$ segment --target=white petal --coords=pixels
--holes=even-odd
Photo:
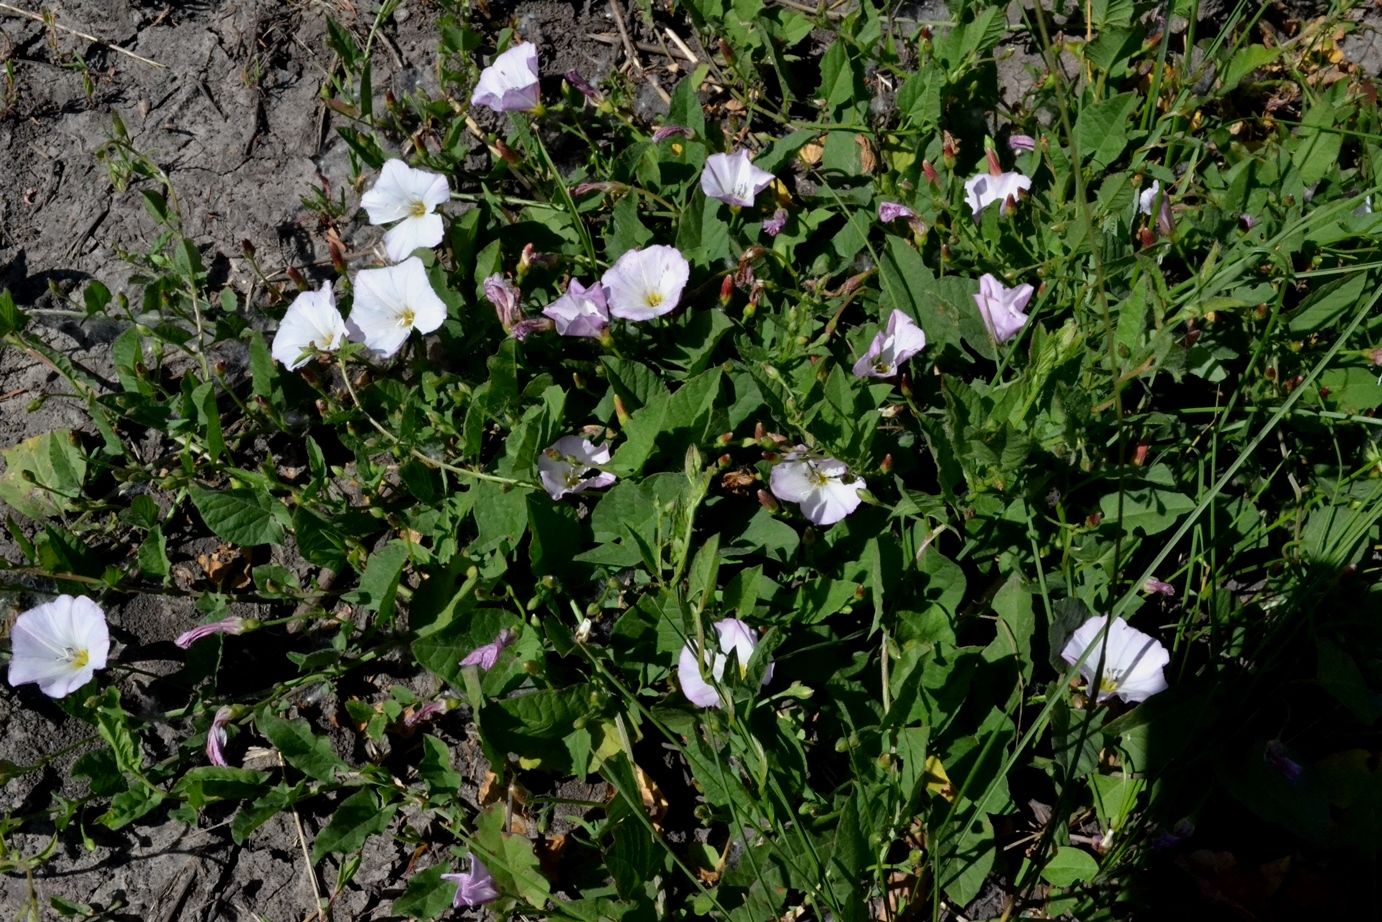
[[[388,224],[406,217],[411,212],[412,200],[408,193],[406,178],[411,169],[403,161],[395,158],[386,161],[373,187],[361,197],[361,206],[368,212],[370,225]]]
[[[786,502],[801,503],[814,491],[815,485],[810,476],[812,470],[810,461],[785,461],[775,465],[770,471],[770,489],[774,496]]]
[[[848,483],[832,478],[825,484],[818,487],[814,494],[801,503],[801,508],[804,515],[815,524],[825,526],[838,522],[856,509],[862,501],[859,495],[866,486],[861,479]]]
[[[61,697],[90,681],[95,669],[106,667],[109,648],[109,633],[103,612],[90,598],[64,595],[19,615],[12,632],[12,657],[9,673],[10,685],[37,682],[44,693],[54,697]],[[85,663],[79,667],[74,662],[74,654],[85,654]]]
[[[414,257],[400,264],[398,268],[402,278],[402,285],[407,305],[414,313],[413,329],[425,334],[432,332],[441,326],[447,317],[446,305],[435,292],[421,260]]]
[[[430,213],[419,216],[410,216],[405,218],[387,232],[384,238],[386,252],[390,260],[397,263],[407,259],[416,249],[429,249],[441,243],[444,236],[444,228],[442,219],[439,215]]]
[[[711,707],[721,705],[718,691],[701,677],[700,669],[693,647],[694,641],[690,641],[683,647],[678,660],[678,679],[683,692],[692,703],[700,707]]]

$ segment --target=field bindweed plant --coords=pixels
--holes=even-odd
[[[238,843],[283,811],[310,815],[310,861],[336,892],[350,885],[371,836],[401,846],[394,913],[428,920],[468,906],[500,918],[663,919],[1121,918],[1160,899],[1154,885],[1177,851],[1259,823],[1287,839],[1376,855],[1356,749],[1378,718],[1377,625],[1351,614],[1376,605],[1381,337],[1374,195],[1382,167],[1376,87],[1339,76],[1331,29],[1315,23],[1282,43],[1261,42],[1259,4],[1240,3],[1206,34],[1191,3],[1057,3],[1049,13],[958,1],[945,23],[915,24],[867,1],[840,13],[791,4],[694,0],[639,14],[715,51],[678,65],[665,114],[638,114],[631,76],[553,73],[541,48],[506,27],[493,45],[464,3],[442,3],[439,97],[416,95],[375,108],[366,47],[342,27],[331,35],[348,77],[332,77],[369,223],[328,220],[347,239],[331,274],[259,270],[255,292],[214,291],[162,178],[117,138],[107,153],[159,222],[138,305],[93,283],[83,309],[122,321],[111,391],[47,353],[11,300],[0,298],[6,345],[48,355],[92,413],[88,432],[51,434],[9,449],[0,486],[21,571],[112,615],[132,596],[188,592],[206,620],[177,639],[186,661],[151,687],[163,710],[127,711],[119,649],[87,685],[105,646],[15,625],[11,683],[35,681],[102,739],[76,763],[91,792],[51,807],[53,823],[224,822]],[[179,541],[210,535],[251,562],[244,584],[177,587],[170,576]],[[995,63],[1028,54],[1028,84],[1004,88]]]

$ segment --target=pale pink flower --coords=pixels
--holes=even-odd
[[[433,248],[441,242],[445,233],[441,216],[435,213],[436,208],[449,200],[450,192],[447,179],[443,175],[412,168],[399,159],[390,159],[385,163],[373,188],[362,196],[361,205],[367,211],[371,225],[396,224],[384,235],[385,251],[392,262],[401,262],[419,248]]]
[[[906,219],[910,220],[916,217],[915,212],[901,203],[886,201],[880,203],[878,207],[878,220],[882,223],[889,223],[898,219]]]
[[[904,312],[895,309],[889,317],[886,326],[874,337],[867,352],[857,360],[853,368],[853,374],[857,377],[889,378],[896,375],[901,365],[924,349],[926,342],[924,331]]]
[[[605,289],[609,312],[614,317],[637,322],[651,319],[665,314],[676,308],[689,277],[690,267],[686,260],[676,248],[663,244],[625,252],[603,276],[600,282]]]
[[[980,290],[973,297],[986,327],[997,343],[1005,343],[1018,333],[1029,319],[1023,311],[1036,290],[1029,284],[1023,284],[1014,288],[1008,288],[1001,284],[996,277],[985,273],[979,280]]]
[[[694,137],[694,133],[689,128],[678,125],[666,125],[656,129],[652,134],[651,139],[653,143],[659,143],[667,138],[677,136],[689,139]]]
[[[1102,701],[1114,694],[1128,702],[1140,702],[1168,687],[1162,671],[1169,662],[1169,651],[1154,638],[1130,626],[1121,618],[1117,618],[1108,626],[1106,642],[1103,633],[1108,616],[1097,616],[1091,618],[1075,631],[1061,652],[1062,659],[1070,665],[1080,661],[1079,672],[1092,687],[1097,687],[1097,700]]]
[[[832,525],[854,511],[862,501],[860,494],[867,488],[863,479],[852,475],[843,462],[829,458],[809,458],[803,445],[789,454],[771,469],[770,486],[771,493],[780,500],[799,504],[802,514],[814,524],[821,526]]]
[[[782,208],[777,208],[770,218],[764,220],[762,227],[763,231],[770,236],[774,237],[781,233],[785,227],[788,217],[788,212]]]
[[[207,759],[212,765],[226,768],[228,764],[224,756],[223,749],[228,739],[225,726],[234,715],[233,709],[229,707],[221,707],[217,711],[207,733],[205,748]]]
[[[542,313],[554,321],[557,333],[564,336],[599,338],[609,325],[609,312],[605,290],[600,283],[587,287],[573,278],[569,283],[566,293],[545,308]]]
[[[453,900],[453,908],[475,908],[497,900],[500,894],[495,886],[493,878],[483,863],[472,854],[469,867],[465,872],[442,874],[441,879],[455,883],[458,888]]]
[[[1005,213],[1012,205],[1019,200],[1022,193],[1030,189],[1031,179],[1017,172],[1004,172],[996,175],[986,172],[975,176],[965,183],[966,199],[976,217],[990,204],[999,203]]]
[[[1036,140],[1030,136],[1023,134],[1013,134],[1009,136],[1007,143],[1010,149],[1015,152],[1027,152],[1035,150],[1036,146]]]
[[[1175,586],[1154,577],[1150,577],[1143,583],[1143,591],[1152,594],[1156,594],[1171,598],[1176,596],[1177,592]]]
[[[460,661],[460,666],[478,666],[481,671],[487,671],[495,665],[500,654],[515,641],[517,635],[511,630],[506,628],[501,630],[494,640],[475,649]]]
[[[106,668],[110,642],[105,615],[96,602],[85,596],[61,595],[52,600],[21,613],[11,630],[12,654],[7,678],[11,687],[33,682],[49,697],[61,698],[92,680],[95,670]]]
[[[538,459],[539,477],[543,486],[554,500],[569,494],[608,487],[617,479],[613,473],[596,471],[593,476],[585,476],[598,466],[608,464],[611,456],[608,443],[598,446],[578,436],[563,436],[542,452]]]
[[[747,207],[752,205],[757,194],[773,182],[773,175],[754,166],[747,151],[739,150],[729,154],[715,154],[707,157],[701,178],[701,188],[707,197],[717,199],[732,206]]]
[[[540,101],[539,72],[536,46],[529,42],[523,42],[498,55],[491,64],[482,71],[471,99],[471,105],[484,106],[499,114],[537,109]]]
[[[181,634],[174,640],[175,645],[182,649],[188,649],[197,641],[206,637],[218,634],[235,635],[242,634],[247,626],[243,618],[231,617],[219,621],[199,626]]]
[[[758,635],[754,629],[738,619],[728,618],[715,622],[716,641],[700,652],[698,658],[694,640],[688,640],[680,653],[678,663],[678,679],[683,692],[692,703],[703,708],[723,705],[716,685],[723,680],[729,654],[733,653],[737,660],[741,679],[747,672],[747,668],[758,641]],[[772,678],[774,667],[770,661],[765,670],[760,685],[767,684]],[[714,682],[707,682],[702,676],[702,666],[706,666]]]

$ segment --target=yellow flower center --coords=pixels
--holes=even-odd
[[[410,308],[405,308],[399,315],[398,324],[400,328],[410,328],[414,325],[415,319],[415,312]]]
[[[827,474],[812,466],[807,475],[808,480],[816,487],[821,487],[827,485],[831,479]]]
[[[656,308],[662,303],[663,299],[662,293],[658,291],[652,291],[647,294],[645,298],[645,302],[649,308]]]
[[[1100,694],[1107,695],[1115,693],[1118,689],[1121,676],[1116,672],[1107,672],[1100,677],[1099,690]]]
[[[420,200],[415,200],[410,207],[410,213],[411,217],[422,217],[426,215],[427,211],[425,203]]]
[[[69,651],[68,657],[69,665],[75,670],[79,670],[84,668],[88,665],[90,658],[88,650],[84,649]]]

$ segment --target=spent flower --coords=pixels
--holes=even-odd
[[[90,682],[95,670],[106,668],[109,649],[109,632],[104,613],[95,601],[85,596],[61,595],[52,600],[21,613],[18,617],[11,632],[12,654],[8,675],[10,686],[37,682],[41,691],[51,697],[60,698]]]
[[[715,684],[723,680],[729,654],[735,654],[742,678],[746,673],[748,665],[758,641],[758,635],[754,629],[738,619],[728,618],[715,623],[716,640],[697,656],[694,640],[688,640],[680,653],[678,663],[678,679],[683,692],[692,703],[703,708],[723,705]],[[772,678],[774,667],[771,661],[765,668],[761,684],[767,684]],[[707,682],[702,675],[702,667],[706,667],[714,682]]]
[[[506,628],[501,630],[492,641],[477,648],[465,656],[460,662],[460,666],[477,666],[482,671],[487,671],[495,665],[500,654],[516,640],[515,632]]]
[[[227,740],[225,726],[234,715],[234,710],[226,705],[218,709],[208,730],[205,747],[207,759],[213,765],[219,767],[227,767],[228,763],[225,758],[223,750]]]
[[[565,336],[599,338],[608,326],[610,316],[604,287],[599,282],[589,287],[572,278],[565,294],[543,309],[542,313],[554,322],[558,334]]]

